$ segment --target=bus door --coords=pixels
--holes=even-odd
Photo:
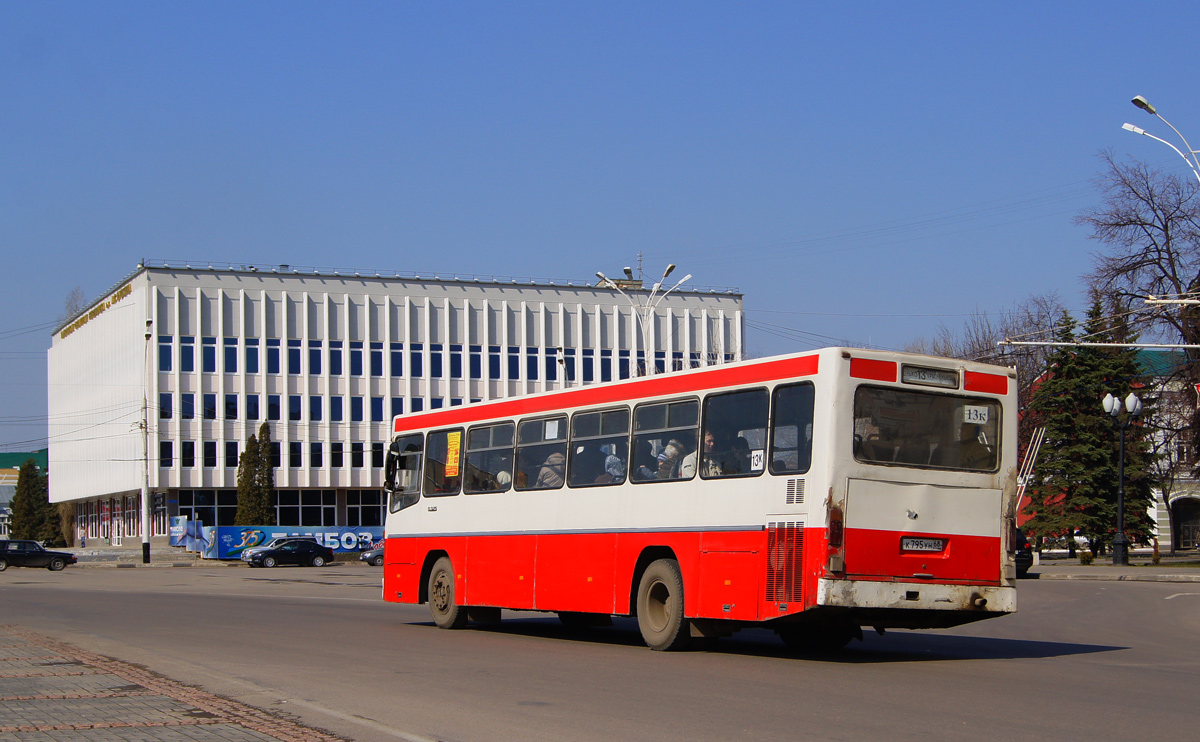
[[[999,400],[958,396],[940,392],[863,385],[856,389],[854,451],[861,475],[848,478],[841,511],[830,514],[835,521],[840,515],[845,575],[850,578],[951,582],[999,582],[1001,569],[1003,494],[1000,473],[1000,405]]]

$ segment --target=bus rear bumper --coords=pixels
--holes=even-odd
[[[962,585],[834,579],[819,579],[818,584],[817,605],[850,609],[857,613],[868,614],[874,618],[873,625],[916,628],[954,625],[1016,612],[1016,588],[1008,586]]]

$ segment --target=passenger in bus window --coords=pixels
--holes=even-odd
[[[559,450],[555,450],[550,454],[542,465],[532,489],[554,489],[559,488],[564,484],[565,455]]]
[[[648,438],[638,437],[635,442],[633,462],[635,466],[633,477],[634,481],[647,481],[657,478],[657,460],[653,453],[653,446]]]
[[[604,464],[605,474],[608,478],[608,483],[618,483],[624,481],[625,475],[625,462],[623,458],[617,454],[615,445],[607,446],[610,450],[606,456]],[[621,444],[623,449],[625,444]]]
[[[751,472],[750,465],[750,449],[748,441],[743,436],[738,436],[734,441],[728,456],[722,467],[722,473],[727,475],[746,474]]]
[[[716,436],[712,430],[705,432],[703,440],[703,455],[700,469],[702,477],[709,478],[721,475],[720,457],[718,453]],[[680,474],[682,478],[690,479],[696,473],[697,456],[701,453],[699,451],[688,454],[680,465]]]
[[[963,424],[960,434],[960,446],[959,457],[960,465],[964,468],[980,470],[989,470],[994,468],[993,451],[979,440],[978,426],[973,424]]]
[[[658,455],[658,463],[657,478],[663,480],[683,478],[680,467],[685,458],[688,447],[680,440],[672,438]],[[690,478],[695,470],[685,477]]]

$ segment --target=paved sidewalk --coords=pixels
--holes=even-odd
[[[1153,565],[1148,558],[1132,557],[1130,566],[1115,566],[1111,564],[1111,556],[1099,558],[1091,565],[1081,565],[1077,559],[1047,559],[1031,568],[1030,577],[1040,579],[1127,581],[1158,582],[1200,583],[1200,567],[1194,566],[1200,559],[1195,555],[1171,558],[1165,556],[1159,565]]]
[[[17,626],[0,626],[0,742],[335,742],[344,740],[275,714],[201,691],[129,663],[96,655]]]

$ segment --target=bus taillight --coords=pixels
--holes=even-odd
[[[827,568],[830,573],[839,573],[845,571],[845,563],[843,550],[844,536],[844,522],[843,511],[838,507],[831,507],[829,511],[827,531],[826,537],[828,546]]]
[[[843,545],[844,528],[843,527],[843,513],[841,509],[836,507],[829,510],[829,522],[827,532],[828,545],[832,548],[840,549]]]

